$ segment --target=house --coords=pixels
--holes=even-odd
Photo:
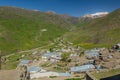
[[[92,50],[88,51],[86,51],[84,52],[87,59],[88,58],[89,59],[94,58],[99,56],[99,52]]]
[[[44,61],[48,61],[57,62],[61,60],[61,54],[59,53],[49,52],[51,53],[47,53],[42,56],[42,60]]]
[[[32,62],[31,60],[22,60],[21,62],[20,60],[19,66],[22,65],[20,66],[24,65],[27,66],[33,63]]]
[[[20,62],[17,67],[17,69],[21,69],[23,65],[24,66],[28,66],[27,67],[31,65],[33,62],[34,61],[28,60],[24,60],[20,61]]]
[[[33,67],[29,67],[28,70],[30,73],[36,73],[40,71],[42,69],[40,67],[36,66],[31,66]]]
[[[95,67],[95,66],[91,64],[86,64],[88,65],[84,65],[75,67],[71,67],[70,70],[71,73],[79,73],[89,71],[93,70]]]

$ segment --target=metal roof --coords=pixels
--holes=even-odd
[[[27,64],[31,61],[29,60],[23,60],[19,63],[23,64]]]
[[[41,70],[41,68],[37,66],[34,66],[27,69],[29,70],[27,71],[32,72],[37,72]]]
[[[85,54],[87,57],[91,57],[98,56],[100,54],[96,51],[92,51],[94,50],[90,51],[86,51]]]
[[[20,61],[20,63],[18,65],[18,66],[23,65],[28,65],[30,61],[31,60],[24,60]]]
[[[94,65],[90,64],[86,65],[85,65],[74,67],[73,67],[69,70],[72,72],[85,72],[95,68]]]
[[[57,53],[47,53],[42,56],[46,57],[57,56],[61,56],[61,54]]]
[[[71,76],[71,74],[67,72],[66,73],[62,73],[58,72],[59,76]]]

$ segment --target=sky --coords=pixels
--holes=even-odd
[[[86,14],[90,14],[98,12],[102,12],[106,11],[111,12],[119,8],[120,8],[120,0],[0,0],[0,6],[13,6],[17,7],[24,8],[31,10],[39,10],[43,12],[49,11],[53,11],[59,14],[67,14],[72,16],[76,16],[77,17],[82,16]]]

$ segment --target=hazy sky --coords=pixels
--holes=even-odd
[[[106,11],[110,12],[116,9],[120,8],[120,0],[0,0],[0,6],[13,6],[29,9],[33,9],[31,10],[36,9],[44,12],[47,11],[55,11],[56,13],[63,14],[68,14],[72,16],[81,16],[89,13],[93,13],[97,12]]]

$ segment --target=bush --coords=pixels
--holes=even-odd
[[[67,61],[69,57],[70,53],[64,53],[63,55],[62,53],[62,57],[61,61]]]
[[[63,62],[56,64],[61,67],[63,67],[67,66],[67,63]]]
[[[56,78],[58,76],[49,76],[49,78]]]
[[[67,62],[71,62],[71,59],[68,59]]]
[[[78,66],[78,64],[75,64],[75,66]]]
[[[81,77],[79,75],[75,75],[75,77]]]

